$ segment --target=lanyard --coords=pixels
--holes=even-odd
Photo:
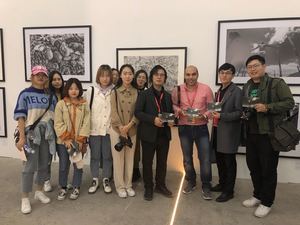
[[[158,111],[158,113],[161,113],[161,105],[162,99],[164,95],[163,91],[160,95],[159,99],[159,103],[158,101],[156,97],[155,96],[155,101]]]
[[[188,102],[190,108],[193,108],[194,102],[196,97],[196,93],[197,95],[199,85],[197,85],[197,89],[195,91],[193,96],[192,97],[192,103],[189,97],[189,95],[187,91],[186,90],[186,94]]]

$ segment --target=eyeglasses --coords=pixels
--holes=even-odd
[[[232,75],[233,74],[232,71],[221,71],[220,70],[219,75]]]
[[[262,65],[260,64],[256,64],[252,65],[248,65],[247,68],[248,70],[255,69],[256,69]]]

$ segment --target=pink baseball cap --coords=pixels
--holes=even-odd
[[[31,71],[32,75],[37,75],[39,73],[44,73],[47,77],[48,75],[48,71],[46,67],[39,65],[32,67]]]

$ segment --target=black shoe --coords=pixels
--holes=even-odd
[[[132,181],[133,183],[138,181],[141,177],[141,172],[140,174],[139,168],[134,168],[133,171]]]
[[[224,193],[224,191],[220,196],[216,198],[216,202],[226,202],[234,197],[233,194]]]
[[[168,190],[166,186],[156,186],[154,191],[161,194],[165,196],[165,197],[172,198],[173,196],[172,192],[169,190]]]
[[[144,196],[144,200],[148,201],[152,201],[153,197],[153,190],[149,189],[145,189]]]
[[[216,185],[210,189],[212,193],[213,192],[222,192],[222,185],[220,184],[218,184]]]

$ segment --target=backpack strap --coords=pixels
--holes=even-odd
[[[271,91],[272,87],[273,78],[270,77],[268,82],[267,97],[267,103],[271,103],[272,101]],[[274,132],[274,124],[272,119],[271,116],[268,116],[268,119],[270,128],[270,132]]]
[[[92,86],[90,87],[92,88],[91,92],[90,105],[89,103],[90,109],[91,111],[92,108],[93,101],[94,97],[94,87]]]

